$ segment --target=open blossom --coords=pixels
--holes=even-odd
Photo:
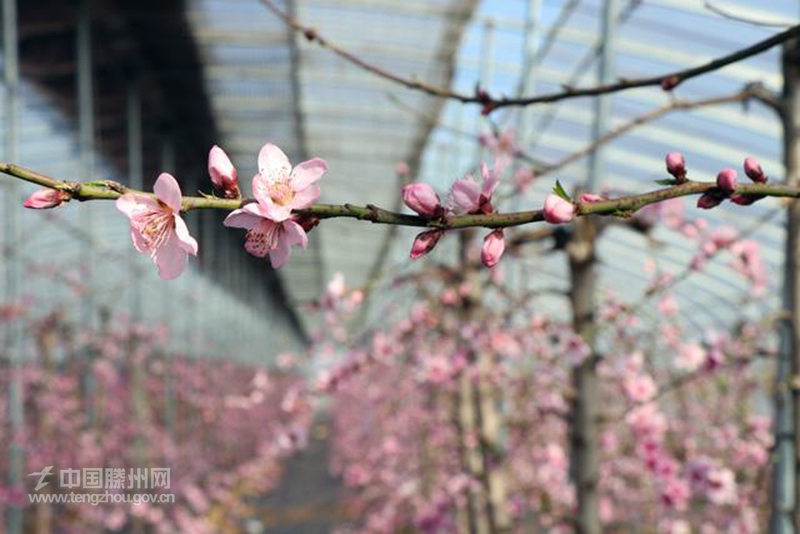
[[[514,176],[514,183],[519,192],[525,192],[535,180],[536,176],[532,168],[527,166],[519,167]]]
[[[433,250],[443,234],[443,231],[439,230],[429,230],[421,233],[417,235],[412,245],[412,248],[410,254],[411,259],[418,259]]]
[[[429,184],[415,183],[404,186],[402,190],[403,201],[408,207],[422,216],[431,218],[436,217],[441,215],[443,210],[439,196]]]
[[[215,187],[222,193],[225,198],[234,199],[241,197],[237,171],[224,151],[219,147],[214,145],[209,152],[208,163],[208,168],[209,174]]]
[[[141,253],[149,255],[157,266],[161,278],[167,280],[177,278],[186,267],[189,254],[197,256],[198,245],[195,239],[190,235],[187,227],[180,214],[182,196],[180,188],[174,177],[167,173],[161,173],[154,186],[155,198],[137,194],[126,194],[117,199],[116,207],[130,219],[131,235],[135,248]]]
[[[49,209],[57,207],[71,199],[71,195],[67,192],[48,188],[36,191],[29,196],[23,204],[24,207],[31,209]]]
[[[557,224],[570,222],[575,217],[575,206],[570,202],[555,194],[551,194],[545,199],[543,216],[546,221],[553,224]]]
[[[686,372],[693,372],[698,370],[706,362],[706,352],[700,344],[696,343],[688,343],[681,346],[675,362],[676,367]]]
[[[272,266],[277,269],[284,265],[291,255],[291,246],[296,244],[306,249],[307,243],[307,234],[301,225],[293,219],[277,221],[272,220],[270,211],[260,202],[246,204],[243,208],[231,212],[226,218],[223,224],[228,227],[246,229],[245,250],[254,256],[262,258],[269,255]]]
[[[481,261],[483,265],[490,268],[495,266],[500,261],[505,249],[504,233],[502,227],[491,232],[485,237],[481,252]]]
[[[261,208],[259,212],[262,216],[276,222],[286,221],[291,217],[292,211],[306,208],[315,202],[320,196],[320,188],[313,183],[322,177],[328,170],[326,162],[320,158],[316,158],[300,163],[293,169],[286,155],[275,144],[267,143],[260,150],[258,158],[259,172],[253,179],[253,193]]]
[[[489,169],[485,163],[481,163],[482,184],[479,184],[470,176],[455,181],[451,187],[449,198],[449,207],[455,214],[474,214],[478,213],[489,214],[493,212],[491,201],[492,195],[499,183],[498,173]]]

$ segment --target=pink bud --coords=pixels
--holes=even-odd
[[[415,183],[404,186],[402,192],[403,200],[407,206],[420,215],[424,217],[435,217],[440,215],[442,210],[440,200],[438,195],[429,184]]]
[[[681,181],[686,180],[686,168],[684,156],[678,152],[672,152],[667,154],[665,160],[668,173],[675,177],[677,179]]]
[[[731,194],[736,190],[737,184],[737,173],[734,169],[726,168],[717,175],[717,185],[724,193]]]
[[[484,242],[481,251],[481,262],[487,267],[492,268],[498,263],[504,252],[505,248],[505,243],[503,229],[496,229],[488,234],[484,239]]]
[[[572,203],[567,201],[556,194],[549,194],[545,201],[543,217],[549,223],[557,224],[570,222],[574,218],[575,212],[575,207]]]
[[[443,234],[443,230],[429,230],[421,233],[417,235],[413,243],[410,255],[411,259],[418,259],[433,250]]]
[[[584,193],[580,195],[579,200],[582,203],[587,203],[598,202],[604,200],[602,196],[596,194],[588,193]]]
[[[717,206],[721,203],[723,199],[714,194],[708,193],[704,193],[698,200],[697,207],[703,209],[711,209]]]
[[[759,183],[763,183],[767,182],[767,177],[764,173],[759,163],[756,159],[751,157],[747,157],[744,161],[744,170],[747,176],[754,182]]]
[[[208,164],[208,170],[214,185],[223,195],[226,198],[233,199],[237,199],[241,197],[238,181],[237,171],[224,151],[214,144],[209,153]]]
[[[71,195],[67,192],[48,188],[39,190],[30,195],[23,204],[24,207],[32,209],[49,209],[57,207],[71,199]]]

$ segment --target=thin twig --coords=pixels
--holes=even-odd
[[[733,14],[733,13],[723,8],[714,5],[710,0],[707,0],[703,3],[705,8],[727,19],[758,26],[771,27],[778,27],[787,28],[792,26],[792,23],[764,20],[760,20]]]
[[[585,88],[565,87],[563,91],[553,93],[515,98],[504,97],[494,98],[481,88],[477,88],[473,94],[462,93],[396,74],[382,67],[366,61],[322,36],[316,29],[303,25],[278,7],[273,0],[261,0],[264,5],[284,22],[292,30],[303,34],[307,40],[314,42],[361,69],[412,90],[418,91],[435,97],[446,98],[466,103],[482,105],[486,114],[496,109],[511,106],[524,106],[555,102],[567,99],[613,93],[629,89],[666,84],[671,89],[685,81],[717,70],[732,64],[762,53],[791,39],[800,36],[800,24],[759,42],[701,65],[656,76],[633,79],[622,79],[614,83]]]

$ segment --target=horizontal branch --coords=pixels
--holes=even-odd
[[[396,74],[382,67],[366,61],[349,51],[323,37],[316,29],[302,24],[277,6],[273,0],[261,0],[263,4],[286,24],[290,29],[303,35],[308,40],[314,42],[357,67],[412,90],[418,91],[435,97],[451,99],[465,103],[481,104],[486,112],[503,107],[550,103],[572,98],[603,95],[630,89],[651,86],[664,86],[670,89],[689,79],[718,70],[724,67],[762,53],[789,40],[800,36],[800,24],[752,45],[695,67],[643,78],[631,79],[621,79],[617,82],[584,88],[566,87],[560,92],[531,96],[493,98],[485,90],[477,89],[474,94],[462,93]]]
[[[297,215],[326,219],[333,218],[351,218],[375,223],[446,230],[453,230],[473,227],[498,228],[519,226],[544,220],[542,209],[507,213],[457,215],[444,218],[432,219],[386,210],[373,205],[360,206],[347,204],[315,204],[306,209],[295,211]],[[598,215],[628,217],[644,206],[675,198],[696,195],[717,190],[716,183],[689,181],[646,193],[587,203],[575,202],[577,216]],[[73,199],[81,201],[98,200],[114,200],[127,193],[154,197],[153,194],[132,189],[112,181],[73,182],[57,180],[37,172],[12,164],[0,162],[0,173],[41,186],[69,193]],[[234,200],[211,197],[184,197],[182,201],[182,211],[205,209],[232,211],[254,201],[250,199]],[[800,187],[759,183],[739,185],[736,190],[736,194],[792,198],[800,198]]]

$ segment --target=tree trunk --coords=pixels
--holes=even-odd
[[[571,469],[577,497],[576,529],[579,534],[600,534],[598,478],[599,465],[598,456],[598,431],[597,427],[598,379],[596,372],[597,357],[594,347],[594,299],[596,279],[594,250],[596,226],[592,218],[581,218],[576,221],[574,231],[567,249],[569,258],[571,282],[570,298],[573,311],[573,327],[591,349],[590,356],[573,370],[573,382],[574,394],[572,410],[571,445]]]

